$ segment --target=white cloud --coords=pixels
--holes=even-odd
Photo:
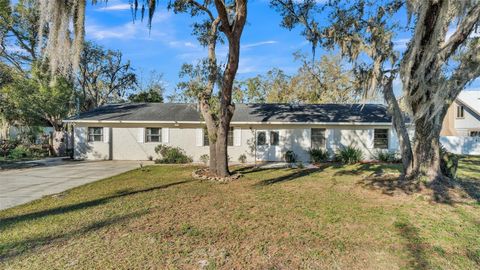
[[[245,49],[255,47],[266,45],[272,44],[276,44],[278,42],[273,40],[267,40],[269,41],[264,41],[253,43],[243,45],[240,47]]]
[[[187,41],[180,41],[175,40],[168,42],[168,45],[174,48],[196,48],[199,47],[195,44],[191,42]]]
[[[94,24],[87,24],[86,30],[86,34],[94,39],[98,40],[109,39],[130,39],[134,38],[139,31],[139,25],[136,25],[130,22],[120,26],[111,27],[107,27]],[[141,26],[144,27],[146,26]]]
[[[131,5],[129,4],[121,4],[109,5],[107,4],[106,6],[96,9],[98,11],[118,11],[129,10],[131,9]]]
[[[164,23],[166,21],[170,18],[170,13],[162,12],[158,12],[154,17],[152,21],[152,27],[150,30],[147,26],[145,22],[137,21],[134,23],[130,21],[126,23],[120,25],[114,26],[109,26],[98,24],[94,21],[93,22],[87,18],[86,31],[87,37],[89,37],[97,40],[114,39],[128,39],[151,40],[158,38],[164,38],[168,35],[158,29],[162,29],[162,27],[157,27],[156,24]]]

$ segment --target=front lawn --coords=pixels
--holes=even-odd
[[[327,165],[319,169],[271,169],[261,170],[241,169],[245,176],[236,182],[225,184],[198,181],[191,178],[193,166],[151,166],[87,185],[22,206],[0,212],[0,268],[25,269],[179,269],[301,269],[478,269],[480,265],[480,206],[479,202],[457,203],[435,203],[427,196],[417,193],[409,195],[385,193],[364,184],[363,177],[379,171],[396,171],[397,167],[365,164],[348,166]],[[480,157],[461,160],[460,176],[469,194],[480,194]]]

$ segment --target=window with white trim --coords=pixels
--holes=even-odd
[[[457,108],[457,114],[456,118],[464,118],[464,106],[460,105],[458,105]]]
[[[270,131],[270,145],[274,146],[278,146],[279,145],[280,135],[279,137],[279,132],[277,131]]]
[[[227,135],[227,142],[228,146],[233,146],[234,144],[234,140],[233,142],[234,138],[233,131],[233,127],[230,127],[229,131]]]
[[[162,140],[161,133],[162,129],[160,128],[146,128],[145,137],[145,142],[161,142]]]
[[[91,142],[102,142],[103,140],[103,127],[89,127],[88,130],[88,141]]]
[[[257,132],[257,145],[260,146],[267,145],[266,132],[262,131],[258,131],[260,132]]]
[[[326,142],[325,134],[326,130],[327,129],[321,128],[312,128],[311,131],[311,145],[312,149],[321,149],[325,148]]]
[[[381,149],[388,149],[388,143],[389,145],[388,138],[388,129],[374,129],[374,148]]]

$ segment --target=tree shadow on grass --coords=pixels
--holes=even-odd
[[[381,175],[380,173],[376,174],[374,172],[371,176],[364,178],[356,183],[368,189],[375,190],[380,190],[384,194],[391,196],[393,196],[400,192],[407,194],[412,194],[421,190],[421,187],[419,183],[413,183],[402,180],[399,175]]]
[[[480,180],[462,179],[458,179],[457,181],[458,183],[462,188],[469,196],[477,201],[477,203],[480,203]]]
[[[428,245],[422,241],[419,235],[418,229],[411,224],[407,221],[397,221],[394,225],[398,231],[400,236],[405,240],[405,247],[410,255],[409,266],[413,269],[429,269],[429,263],[426,257],[427,253],[426,251],[430,249]]]
[[[251,166],[247,166],[241,167],[231,171],[232,174],[239,173],[243,175],[265,171],[269,171],[281,169],[279,168],[273,168],[253,166],[253,165]]]
[[[24,240],[13,242],[8,242],[0,243],[0,261],[5,261],[25,254],[34,252],[35,249],[48,245],[55,242],[64,241],[83,236],[87,234],[115,224],[123,223],[129,220],[139,217],[149,212],[146,210],[142,211],[139,211],[125,215],[109,218],[94,222],[84,227],[64,233],[55,235],[51,235],[33,238],[28,238]]]
[[[114,195],[106,197],[74,204],[67,205],[36,212],[4,218],[0,219],[0,231],[8,227],[16,224],[22,222],[32,220],[49,216],[62,214],[84,209],[101,205],[105,204],[115,199],[127,196],[158,190],[165,189],[170,187],[195,181],[196,180],[185,180],[183,181],[175,182],[145,189],[131,191],[127,190],[119,191]]]
[[[422,193],[425,195],[431,196],[433,202],[451,205],[475,202],[480,203],[480,181],[468,179],[448,179],[438,180],[428,184],[422,183],[418,181],[413,181],[403,180],[399,175],[391,174],[387,175],[382,175],[367,177],[357,182],[357,184],[372,190],[379,190],[384,194],[392,196],[402,193],[409,195],[416,193]]]
[[[292,169],[292,172],[281,176],[263,180],[255,184],[255,186],[264,186],[285,182],[292,181],[302,177],[304,177],[320,171],[324,170],[327,166],[318,168],[298,169]]]
[[[371,163],[362,163],[355,168],[350,170],[341,170],[335,173],[334,176],[338,176],[353,175],[351,176],[364,174],[366,172],[371,172],[374,174],[379,174],[383,173],[383,169],[377,164]],[[339,166],[335,168],[341,168],[341,166]]]

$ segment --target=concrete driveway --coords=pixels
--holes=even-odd
[[[71,161],[54,160],[33,168],[0,171],[0,210],[26,203],[44,196],[62,192],[68,189],[125,172],[139,167],[140,161],[103,161],[93,162]]]

